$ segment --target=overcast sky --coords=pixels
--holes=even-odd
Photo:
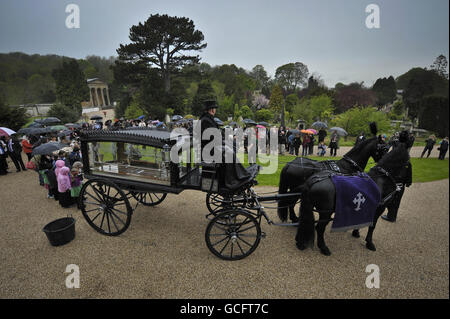
[[[301,62],[307,65],[310,72],[318,74],[329,87],[338,83],[363,82],[370,87],[378,77],[397,76],[416,66],[429,67],[438,55],[443,54],[448,58],[449,52],[449,0],[443,0],[272,0],[71,0],[0,0],[0,53],[21,51],[30,54],[55,54],[84,59],[88,55],[115,56],[119,44],[129,43],[128,35],[131,26],[143,22],[152,14],[164,14],[187,17],[193,20],[197,29],[203,32],[207,46],[200,54],[202,61],[213,65],[232,64],[250,70],[257,64],[263,65],[269,75],[273,76],[277,67],[290,62]],[[78,5],[80,10],[80,29],[68,29],[65,24],[68,15],[65,11],[66,6],[72,3]],[[380,28],[366,28],[366,6],[373,3],[380,7]]]

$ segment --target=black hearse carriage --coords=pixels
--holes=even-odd
[[[149,207],[162,203],[168,194],[178,194],[187,188],[207,192],[206,205],[210,213],[206,216],[210,220],[205,233],[206,243],[211,252],[222,259],[233,260],[241,259],[249,255],[255,250],[264,234],[260,229],[261,216],[265,217],[269,224],[274,224],[268,217],[259,201],[274,201],[287,196],[296,196],[300,194],[280,195],[260,197],[253,191],[252,185],[257,184],[256,179],[260,166],[252,165],[246,169],[248,177],[235,183],[231,187],[224,182],[225,178],[224,164],[193,164],[192,135],[180,135],[175,139],[171,139],[170,132],[146,128],[138,129],[102,130],[84,130],[80,138],[85,180],[80,193],[79,205],[88,224],[101,234],[112,236],[120,235],[129,227],[132,214],[139,203]],[[189,151],[179,155],[186,157],[185,162],[179,163],[171,162],[170,149],[177,143],[189,143]],[[132,207],[131,201],[134,197],[137,206]]]

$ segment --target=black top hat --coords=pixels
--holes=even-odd
[[[204,103],[204,110],[207,111],[210,109],[217,108],[218,108],[218,106],[215,100],[206,100]]]

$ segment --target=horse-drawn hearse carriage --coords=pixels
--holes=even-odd
[[[259,171],[259,166],[255,164],[245,168],[239,179],[230,182],[224,164],[193,163],[192,135],[180,135],[175,139],[171,138],[170,132],[144,128],[133,130],[99,130],[83,131],[80,139],[84,170],[85,182],[80,192],[79,205],[88,224],[101,234],[111,236],[119,235],[129,228],[132,215],[138,204],[154,206],[162,203],[168,194],[178,194],[185,190],[198,190],[206,193],[206,205],[209,211],[207,217],[209,221],[205,234],[205,241],[211,252],[222,259],[231,260],[241,259],[251,254],[257,247],[264,234],[260,226],[262,215],[269,223],[273,223],[260,205],[260,201],[274,201],[281,198],[298,196],[300,194],[290,194],[261,197],[256,194],[252,187],[257,184],[256,177]],[[190,151],[179,154],[186,160],[174,162],[170,157],[171,148],[179,141],[190,144]],[[132,199],[136,199],[136,206],[131,206]],[[237,163],[230,165],[241,165]]]
[[[205,233],[205,239],[208,249],[217,257],[227,260],[238,260],[246,257],[255,251],[265,234],[261,229],[261,221],[263,217],[270,225],[287,226],[297,226],[299,223],[276,223],[270,219],[266,212],[262,202],[278,203],[278,207],[265,207],[270,208],[286,209],[301,200],[311,205],[304,188],[301,192],[291,185],[281,190],[282,181],[280,178],[280,191],[263,196],[258,195],[253,188],[257,183],[256,178],[260,168],[256,163],[246,168],[237,162],[231,164],[209,163],[194,163],[192,136],[188,134],[173,136],[171,132],[145,128],[132,130],[93,130],[83,131],[80,138],[84,172],[86,180],[80,192],[79,205],[88,224],[103,235],[116,236],[124,232],[130,225],[132,215],[138,204],[153,206],[161,204],[168,194],[178,194],[185,190],[198,190],[206,193],[206,202],[208,222]],[[384,179],[393,180],[394,173],[385,166],[375,171],[384,173],[371,176],[379,186],[381,195],[391,197],[396,188],[395,182],[388,187]],[[347,158],[346,162],[354,163],[350,166],[361,168],[356,163],[363,163],[364,168],[370,156],[377,157],[380,149],[375,138],[373,142],[369,141],[361,148],[367,148],[360,161]],[[175,151],[184,161],[174,161],[171,151],[177,143],[188,143],[187,151]],[[329,205],[334,206],[333,198],[328,197]],[[322,238],[318,243],[327,249]],[[388,162],[399,162],[397,157]],[[317,224],[326,226],[321,219]],[[333,171],[331,175],[344,175]],[[294,160],[291,164],[291,169],[296,165]],[[133,198],[137,203],[132,207]],[[300,171],[304,171],[303,165]]]

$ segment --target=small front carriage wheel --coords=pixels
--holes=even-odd
[[[79,203],[80,207],[85,218],[89,225],[102,234],[110,236],[116,236],[124,232],[130,225],[132,213],[132,209],[128,199],[124,193],[117,185],[110,181],[97,179],[92,179],[84,184],[80,192]]]
[[[253,215],[244,210],[235,208],[236,209],[227,209],[217,214],[209,223],[206,229],[205,235],[205,239],[207,246],[212,253],[218,257],[225,260],[237,260],[242,259],[250,255],[257,247],[261,238],[261,229],[259,223]]]

